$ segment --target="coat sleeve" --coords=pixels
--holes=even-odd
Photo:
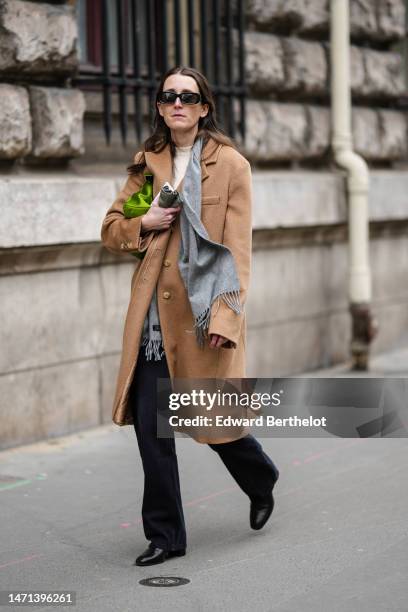
[[[240,283],[240,299],[243,311],[246,301],[250,278],[252,247],[252,179],[250,163],[241,155],[238,163],[232,168],[229,187],[223,239],[223,244],[227,246],[233,254]],[[223,300],[217,299],[212,306],[208,333],[222,335],[230,340],[229,344],[224,345],[225,348],[235,348],[238,343],[244,318],[244,313],[237,314],[225,304]]]
[[[115,253],[142,252],[146,251],[152,239],[155,234],[154,230],[141,234],[141,223],[142,217],[126,218],[123,211],[123,206],[125,202],[132,194],[140,189],[144,182],[144,175],[141,173],[137,175],[130,175],[114,202],[108,210],[102,223],[101,232],[101,240],[105,247],[110,251]],[[135,154],[134,163],[138,163],[143,155],[142,151]]]

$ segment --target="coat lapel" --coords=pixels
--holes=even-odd
[[[160,190],[162,186],[166,181],[172,184],[172,168],[170,150],[168,143],[161,152],[156,153],[154,152],[145,152],[145,158],[147,167],[146,170],[150,171],[153,175],[153,196],[155,197]]]
[[[202,152],[201,164],[202,178],[203,182],[210,174],[208,167],[216,163],[219,153],[223,145],[220,144],[211,138],[210,138]]]

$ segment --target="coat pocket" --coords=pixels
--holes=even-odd
[[[201,202],[203,206],[208,205],[215,205],[219,204],[220,200],[220,196],[219,195],[215,195],[213,196],[203,196],[201,200]]]

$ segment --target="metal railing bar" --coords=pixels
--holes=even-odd
[[[147,38],[146,40],[147,46],[148,66],[149,82],[153,84],[147,86],[148,93],[149,113],[149,123],[152,127],[154,108],[154,94],[156,86],[156,60],[155,37],[155,27],[154,29],[155,20],[154,3],[150,0],[145,0],[146,24],[146,30]]]
[[[220,23],[219,0],[213,0],[212,6],[213,10],[212,19],[213,17],[213,53],[214,83],[214,91],[216,98],[218,109],[218,118],[221,124],[224,122],[224,108],[222,94],[220,87],[220,70],[222,58],[221,55],[221,40]]]
[[[120,118],[119,120],[122,143],[126,146],[127,136],[127,99],[124,88],[125,88],[126,77],[125,66],[125,48],[124,48],[126,37],[124,30],[124,8],[123,4],[124,0],[116,0],[117,37],[118,63],[121,82],[118,87]]]
[[[110,63],[110,53],[109,36],[108,21],[109,17],[108,8],[108,0],[101,0],[102,34],[102,68],[104,80],[103,81],[103,122],[105,135],[108,145],[110,144],[112,127],[111,118],[111,93],[110,89],[111,85],[109,79],[110,75],[110,71],[109,67]]]
[[[139,38],[140,36],[140,26],[138,10],[138,4],[137,0],[130,0],[131,8],[130,13],[131,29],[132,45],[133,77],[131,85],[133,86],[134,100],[134,124],[136,137],[139,143],[142,139],[142,129],[141,114],[142,104],[140,87],[144,84],[144,80],[140,78]],[[129,84],[129,77],[127,77],[127,81]]]
[[[168,43],[167,20],[167,3],[165,0],[159,4],[161,8],[159,15],[161,17],[160,21],[161,25],[161,32],[158,34],[161,36],[162,64],[162,71],[163,73],[167,72],[168,68]]]
[[[225,0],[226,36],[225,46],[226,48],[226,79],[228,91],[227,97],[228,113],[228,126],[229,132],[232,137],[235,137],[235,129],[234,112],[233,99],[231,91],[231,88],[233,80],[232,70],[233,52],[232,43],[233,45],[232,36],[232,30],[233,26],[232,21],[232,13],[230,0]]]
[[[200,42],[201,46],[201,69],[204,74],[207,75],[208,69],[208,30],[207,23],[208,19],[207,12],[207,0],[200,0],[200,14],[201,36]]]
[[[181,17],[180,4],[180,0],[173,0],[173,6],[174,10],[173,15],[174,20],[175,52],[175,63],[177,66],[181,64],[181,56],[182,58],[181,49],[181,22],[180,24]]]
[[[157,85],[157,80],[153,81],[151,80],[137,79],[129,77],[125,79],[111,75],[106,82],[103,77],[90,75],[89,76],[76,79],[76,81],[84,85],[98,85],[106,83],[113,86],[124,85],[128,87],[137,87],[150,88],[154,89]],[[235,96],[241,95],[246,92],[246,87],[234,85],[230,88],[226,85],[216,85],[210,83],[212,93],[226,96],[230,93]]]
[[[189,62],[190,66],[194,67],[196,66],[195,49],[195,42],[194,37],[195,39],[194,31],[195,23],[194,4],[193,0],[188,0],[188,32]]]
[[[245,21],[245,13],[243,4],[244,0],[237,0],[238,16],[238,82],[237,86],[240,90],[240,93],[238,94],[240,107],[240,130],[243,142],[245,142],[246,134],[246,125],[245,121],[246,109],[246,97],[247,91],[245,77],[244,52],[244,43]]]
[[[133,87],[153,88],[157,87],[157,80],[155,81],[139,79],[135,79],[130,77],[123,79],[120,77],[111,76],[107,82],[111,86],[125,85],[129,89]],[[234,96],[238,96],[244,94],[246,91],[245,87],[234,85],[230,88],[225,85],[216,85],[210,83],[211,89],[214,94],[226,96],[230,93]],[[100,85],[105,83],[104,78],[90,75],[87,77],[75,80],[83,85]]]

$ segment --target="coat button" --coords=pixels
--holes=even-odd
[[[171,297],[171,293],[167,291],[163,292],[163,298],[165,299],[169,299]]]
[[[166,259],[165,259],[163,263],[163,264],[165,267],[169,267],[171,264],[170,260]]]

